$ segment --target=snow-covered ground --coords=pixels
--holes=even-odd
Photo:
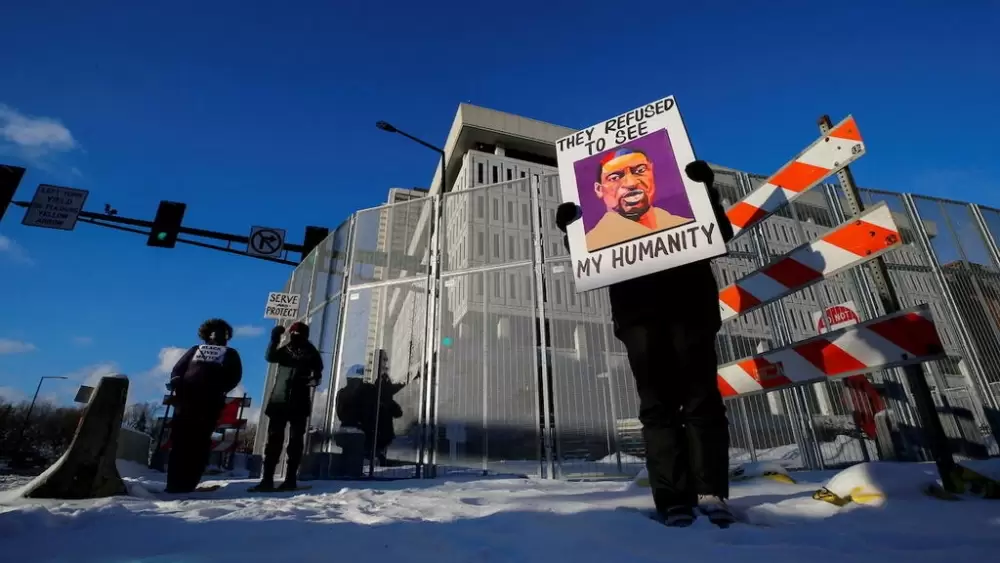
[[[122,461],[119,466],[133,496],[89,501],[31,501],[18,498],[16,489],[0,493],[0,559],[13,562],[148,563],[363,561],[367,563],[524,562],[564,563],[752,561],[767,563],[798,562],[882,562],[897,559],[913,562],[987,562],[1000,553],[1000,502],[971,499],[954,502],[931,499],[914,490],[892,490],[881,508],[853,504],[841,509],[810,497],[833,473],[796,473],[797,485],[762,480],[734,484],[732,504],[745,509],[753,524],[718,530],[702,519],[689,529],[669,529],[622,507],[651,508],[648,491],[627,482],[569,482],[549,480],[453,478],[449,480],[377,482],[313,482],[309,492],[263,496],[247,494],[248,480],[205,481],[222,485],[218,491],[169,500],[150,491],[162,488],[162,475]],[[889,474],[889,480],[919,482],[932,473],[931,466],[910,464],[888,467],[880,465],[879,475]]]

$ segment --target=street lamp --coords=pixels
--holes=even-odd
[[[434,145],[400,130],[388,122],[380,120],[376,122],[376,127],[384,132],[399,134],[413,141],[438,153],[441,159],[441,178],[440,182],[441,190],[441,194],[445,193],[446,179],[446,158],[444,150]]]
[[[429,321],[426,325],[425,343],[427,348],[425,354],[427,381],[428,386],[425,397],[430,405],[431,390],[430,383],[436,380],[437,375],[433,366],[436,360],[437,350],[433,343],[435,339],[433,335],[438,322],[436,307],[433,307],[433,300],[436,299],[438,283],[440,279],[439,264],[440,258],[436,252],[438,236],[436,225],[441,219],[442,204],[439,198],[439,203],[432,207],[433,215],[428,229],[429,239],[428,258],[429,256],[427,307],[430,314]],[[417,143],[438,153],[441,160],[440,197],[443,197],[446,190],[447,173],[446,168],[446,156],[444,150],[409,134],[384,121],[376,121],[376,127],[380,130],[401,135]],[[420,454],[422,462],[428,451],[426,447],[427,441],[431,439],[427,432],[431,429],[426,424],[426,418],[421,431],[421,439]],[[434,477],[434,467],[432,463],[428,476]],[[431,419],[433,406],[425,413]],[[432,460],[436,452],[431,452]]]

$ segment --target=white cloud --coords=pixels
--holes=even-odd
[[[27,400],[27,395],[19,389],[7,386],[0,387],[0,398],[9,403],[13,403],[15,404]]]
[[[0,254],[13,262],[28,265],[34,264],[34,260],[29,255],[25,249],[13,240],[3,235],[0,235]]]
[[[165,347],[160,350],[159,355],[159,360],[158,364],[152,371],[157,375],[168,375],[176,364],[187,350],[187,348],[173,347]]]
[[[82,375],[83,385],[94,387],[98,384],[103,377],[115,376],[121,374],[117,364],[111,362],[107,362],[86,367],[69,374],[69,379],[74,380],[82,379],[79,377],[73,377]]]
[[[35,117],[24,114],[8,106],[0,104],[0,139],[40,156],[47,153],[68,151],[77,147],[76,141],[69,130],[57,120],[49,117]]]
[[[37,350],[36,346],[30,343],[12,339],[0,338],[0,355],[25,353]]]
[[[264,328],[262,327],[251,325],[242,325],[234,328],[234,337],[256,337],[264,333]]]
[[[83,347],[90,346],[94,341],[93,337],[81,336],[76,336],[71,339],[73,344],[79,347]]]

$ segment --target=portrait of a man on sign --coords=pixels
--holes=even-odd
[[[574,163],[587,250],[592,252],[691,223],[695,218],[665,128],[634,141],[588,157]]]

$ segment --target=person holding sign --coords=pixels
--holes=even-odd
[[[735,520],[725,501],[729,494],[728,471],[729,434],[725,408],[717,383],[716,335],[721,326],[717,284],[709,261],[703,260],[610,284],[609,292],[615,336],[624,344],[640,400],[639,413],[646,449],[648,474],[656,510],[670,526],[688,526],[694,521],[696,507],[716,525],[725,526]],[[650,210],[651,196],[642,197],[635,191],[652,192],[651,169],[636,152],[616,151],[602,165],[602,174],[611,181],[598,189],[610,211],[623,216],[622,221],[634,221],[647,232],[683,218]],[[688,178],[705,186],[723,240],[727,242],[733,237],[733,228],[720,204],[712,170],[704,161],[694,161],[684,168]],[[579,219],[582,212],[577,204],[568,201],[557,208],[556,225],[565,233],[568,225]],[[630,181],[637,189],[627,190],[621,187]],[[644,177],[649,179],[645,187],[640,187]]]
[[[271,338],[265,354],[266,362],[279,364],[273,387],[264,411],[269,420],[261,483],[253,489],[260,491],[277,490],[293,490],[297,489],[297,473],[303,452],[306,428],[312,407],[312,392],[322,379],[323,363],[320,353],[309,340],[309,326],[302,322],[295,322],[288,328],[289,340],[284,346],[278,347],[285,328],[277,326],[272,329]],[[273,479],[284,441],[286,426],[289,432],[287,450],[286,476],[283,483],[275,490]]]
[[[242,378],[242,362],[237,350],[226,345],[233,335],[233,328],[223,319],[209,319],[199,327],[198,336],[205,343],[190,348],[173,367],[167,388],[173,392],[175,412],[171,425],[171,439],[172,445],[168,461],[166,493],[187,493],[195,490],[206,467],[211,453],[211,438],[225,404],[226,395],[238,385]]]

